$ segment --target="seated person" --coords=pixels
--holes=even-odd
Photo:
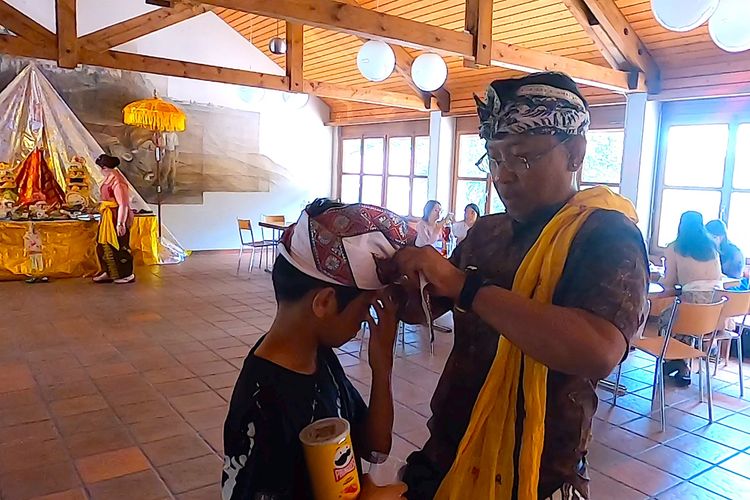
[[[443,229],[450,220],[450,214],[443,219],[439,220],[442,208],[441,204],[435,200],[429,200],[425,205],[422,218],[418,223],[416,229],[417,233],[416,242],[416,247],[430,246],[434,246],[442,236]]]
[[[349,421],[354,450],[358,457],[372,461],[390,452],[392,442],[393,408],[391,377],[397,323],[397,309],[390,290],[385,290],[378,273],[376,259],[385,259],[407,243],[413,244],[415,235],[401,218],[383,209],[358,205],[343,205],[327,200],[317,200],[304,210],[298,222],[284,233],[272,276],[278,311],[269,331],[252,349],[246,359],[234,389],[224,428],[225,458],[222,479],[223,500],[254,499],[293,500],[311,498],[311,485],[298,433],[311,422],[328,417],[340,417]],[[366,320],[370,326],[369,362],[373,373],[369,409],[348,379],[333,350],[352,339]],[[406,488],[401,484],[378,489],[365,478],[360,499],[399,499]],[[371,307],[376,311],[377,322],[370,314]]]
[[[480,211],[478,205],[471,203],[464,208],[464,220],[453,224],[452,231],[456,239],[456,244],[460,244],[466,237],[469,231],[474,225],[480,216]]]
[[[728,241],[727,226],[722,220],[712,220],[705,225],[706,229],[718,247],[722,273],[731,278],[742,278],[745,265],[745,259],[740,248]]]

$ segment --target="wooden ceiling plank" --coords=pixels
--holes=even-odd
[[[287,47],[286,56],[286,74],[289,81],[289,90],[295,92],[302,92],[303,88],[303,59],[304,55],[303,46],[304,42],[303,25],[287,22],[285,30]]]
[[[59,67],[71,69],[76,67],[78,63],[78,52],[77,19],[77,0],[56,0],[56,18],[57,44],[57,62]]]
[[[47,45],[56,45],[56,35],[3,0],[0,0],[0,24],[20,37],[24,38],[33,44],[42,46]]]
[[[4,34],[0,36],[0,54],[5,54],[13,56],[51,60],[57,59],[57,48],[56,44],[38,45],[31,42],[27,39],[23,37]]]
[[[425,111],[424,103],[420,97],[415,95],[390,92],[338,85],[326,82],[312,81],[306,81],[304,87],[305,92],[321,97],[377,104],[382,104],[410,109],[420,110]]]
[[[102,52],[124,44],[151,33],[191,18],[207,11],[206,7],[199,5],[180,4],[172,8],[161,8],[104,28],[82,37],[80,43],[88,49]]]

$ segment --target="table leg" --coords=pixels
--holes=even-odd
[[[281,231],[277,231],[276,229],[272,229],[272,242],[273,240],[272,252],[274,259],[274,263],[276,257],[278,254],[278,246],[279,240],[281,236]],[[272,272],[272,264],[269,268],[269,260],[267,257],[265,272],[270,273]]]

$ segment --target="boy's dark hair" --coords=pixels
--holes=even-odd
[[[297,269],[284,256],[280,255],[276,258],[272,273],[272,280],[277,303],[285,302],[289,303],[298,301],[311,291],[326,288],[334,289],[339,311],[342,311],[364,291],[359,289],[325,282],[307,275]],[[343,206],[343,204],[329,199],[319,198],[312,202],[305,210],[311,218],[316,216],[332,208]]]

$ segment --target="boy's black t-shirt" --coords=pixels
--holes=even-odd
[[[307,375],[291,371],[254,354],[262,338],[247,356],[234,389],[224,429],[224,465],[222,477],[222,499],[227,500],[292,500],[313,498],[299,435],[300,431],[313,421],[330,417],[346,418],[353,428],[365,419],[367,407],[359,394],[349,381],[332,349],[320,349],[318,355],[318,368],[315,374]],[[352,442],[356,452],[358,443]]]

